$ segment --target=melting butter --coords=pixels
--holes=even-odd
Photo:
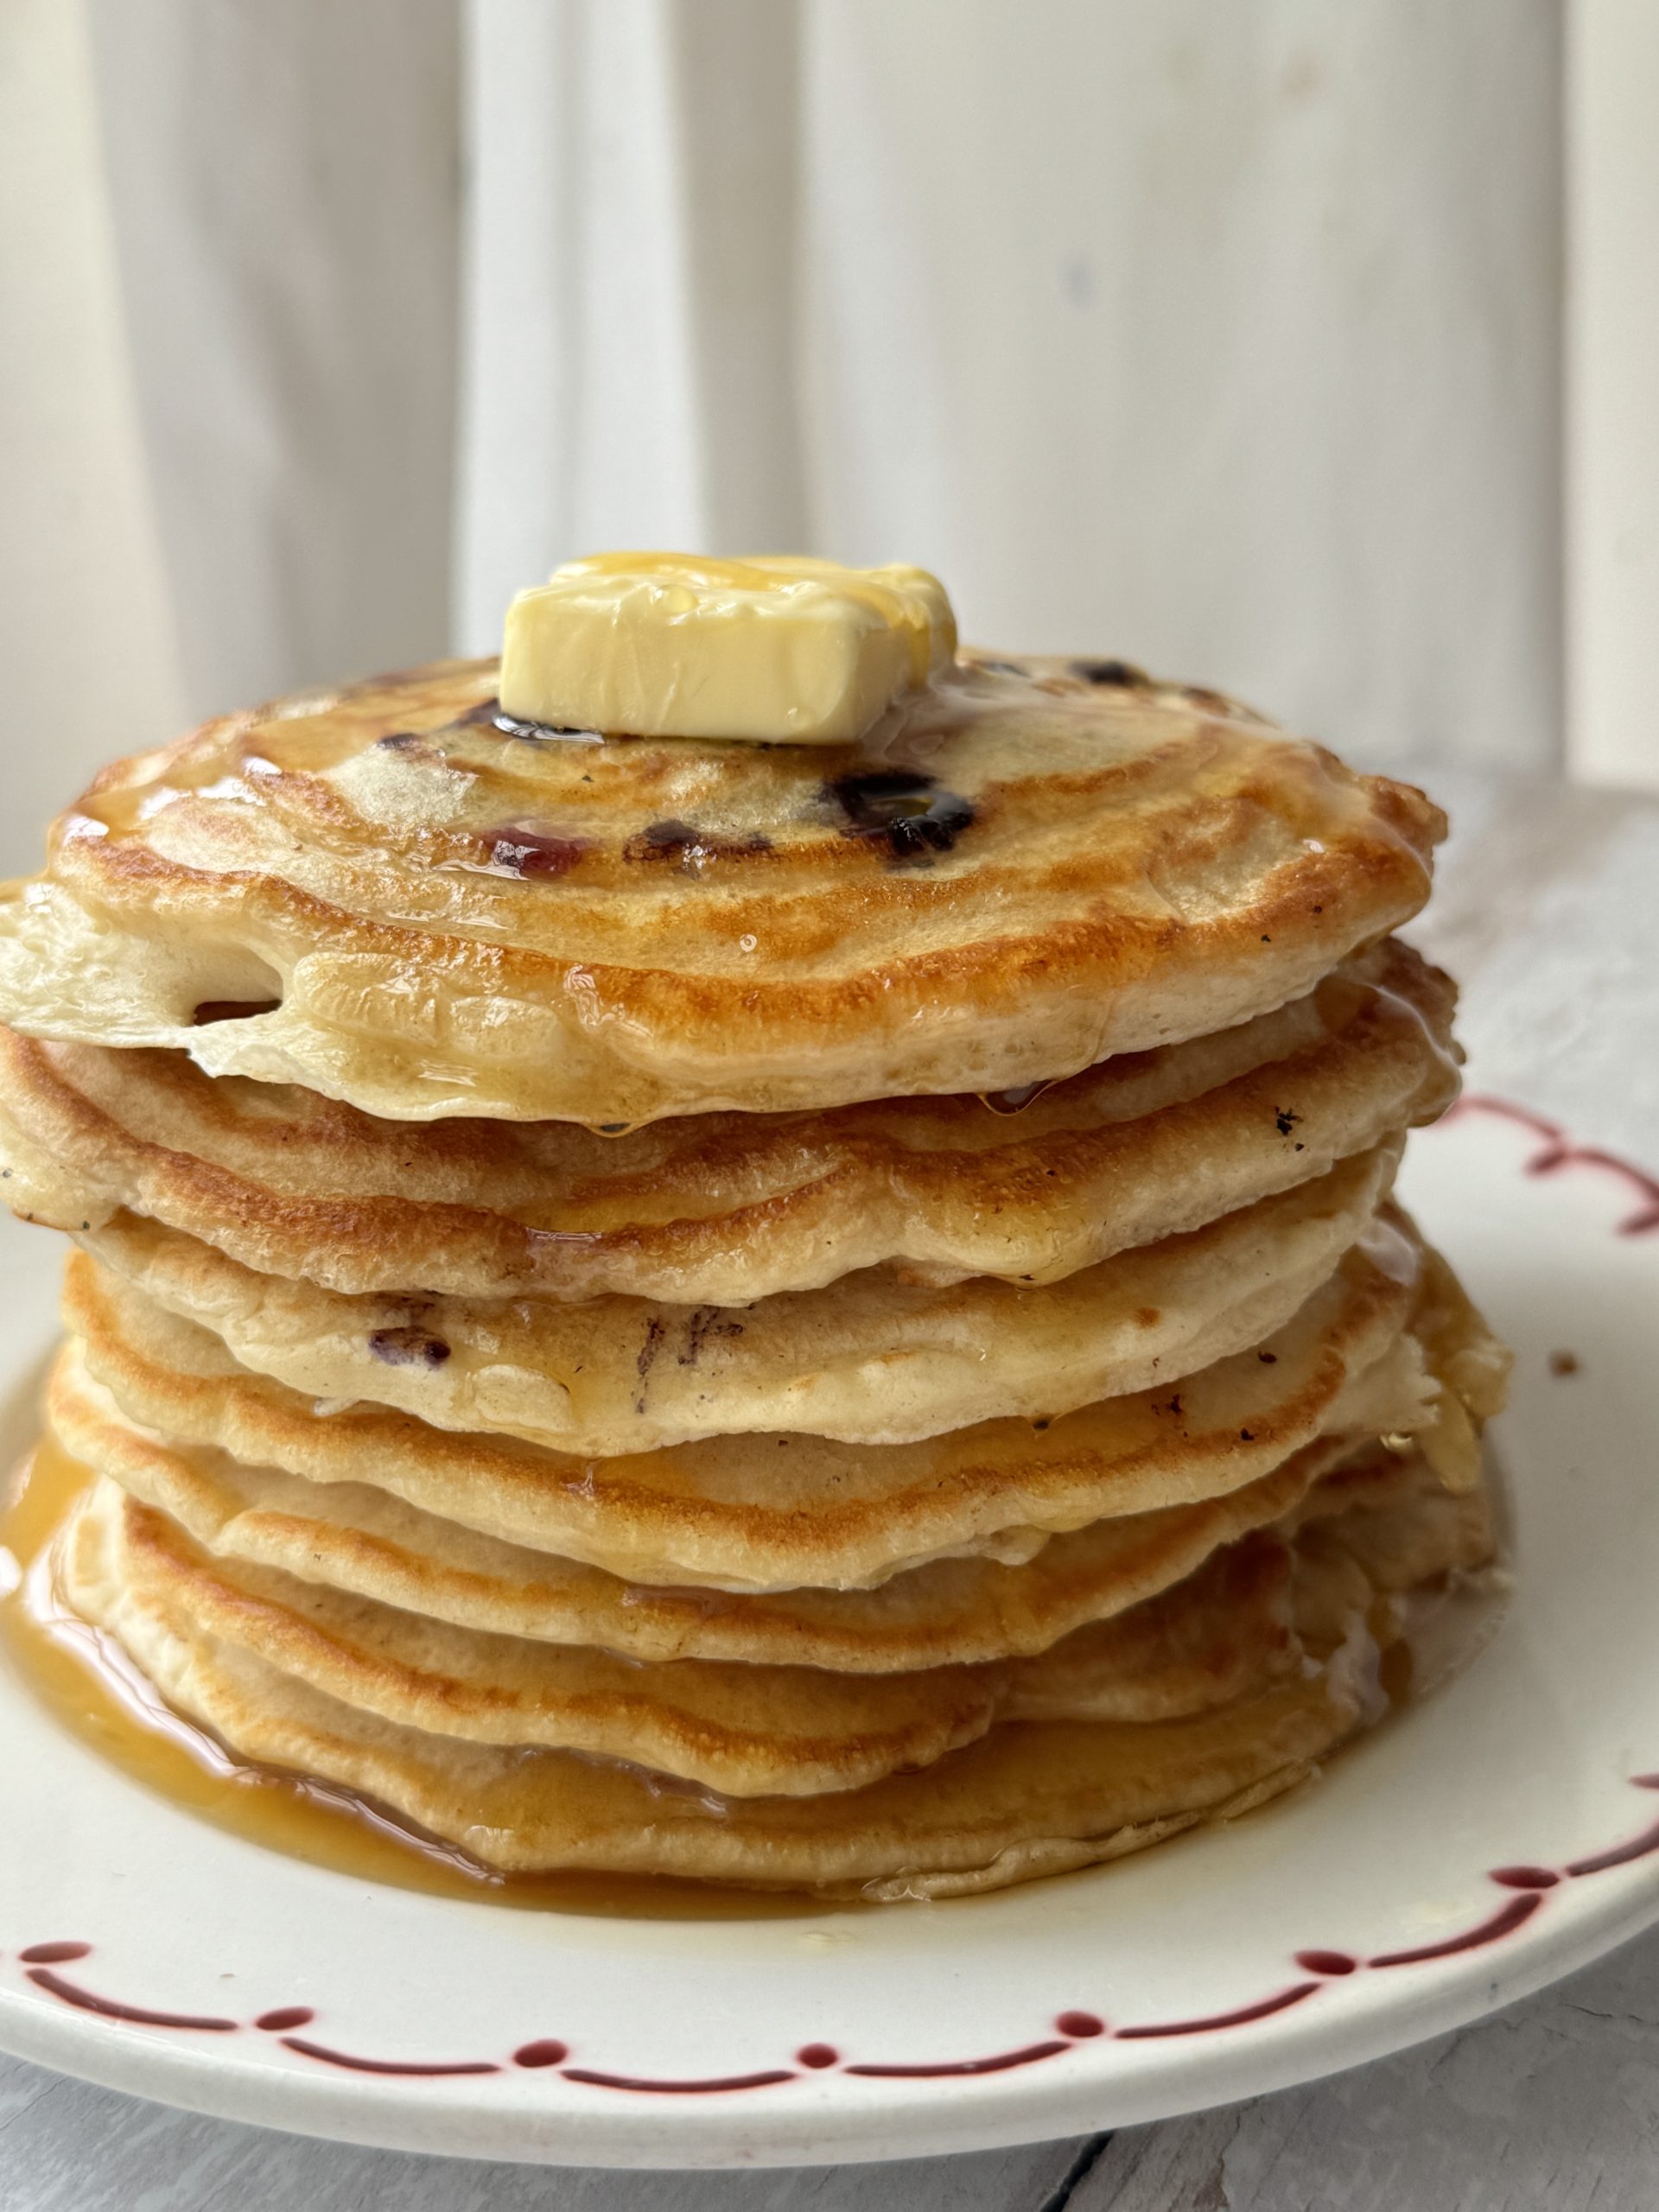
[[[502,712],[521,721],[634,735],[792,743],[849,743],[863,735],[897,700],[920,690],[955,658],[956,620],[944,587],[926,571],[900,565],[861,570],[803,556],[727,560],[667,553],[617,552],[569,563],[545,584],[518,594],[506,616],[499,689]]]

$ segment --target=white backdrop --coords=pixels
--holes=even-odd
[[[1545,766],[1560,755],[1560,67],[1555,0],[5,0],[0,16],[0,429],[11,495],[0,558],[0,735],[14,783],[0,861],[23,864],[41,814],[92,764],[197,715],[295,684],[494,640],[506,594],[573,552],[632,542],[921,560],[942,571],[973,637],[1001,645],[1108,650],[1231,689],[1371,760],[1429,756]]]

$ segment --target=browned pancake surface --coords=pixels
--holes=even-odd
[[[110,767],[54,831],[46,876],[0,904],[0,1016],[35,1036],[187,1049],[210,1071],[295,1082],[396,1119],[472,1116],[623,1124],[724,1106],[761,1111],[910,1094],[969,1092],[1065,1077],[1107,1056],[1214,1032],[1287,1001],[1421,906],[1443,817],[1410,787],[1354,775],[1328,753],[1211,695],[1173,686],[1091,682],[1083,664],[967,663],[871,755],[825,748],[580,739],[508,729],[492,715],[493,666],[453,663],[221,720],[174,745]]]
[[[421,1289],[478,1295],[529,1294],[576,1300],[613,1293],[722,1306],[823,1285],[853,1270],[892,1262],[931,1274],[1045,1283],[1299,1183],[1443,1109],[1456,1090],[1449,981],[1392,939],[1344,966],[1301,1001],[1218,1034],[1107,1062],[1030,1099],[918,1098],[791,1116],[703,1115],[605,1139],[568,1122],[391,1122],[293,1086],[206,1076],[182,1053],[38,1042],[0,1029],[0,1154],[7,1202],[27,1217],[73,1230],[124,1207],[208,1242],[252,1268],[350,1293]]]
[[[1401,1335],[1413,1308],[1416,1262],[1414,1245],[1395,1233],[1373,1253],[1355,1252],[1279,1333],[1182,1382],[1100,1402],[1052,1421],[986,1422],[909,1445],[875,1447],[802,1434],[728,1435],[646,1452],[589,1459],[507,1436],[437,1427],[389,1406],[319,1402],[236,1363],[215,1336],[169,1315],[143,1294],[78,1258],[69,1271],[65,1313],[85,1341],[89,1365],[130,1418],[170,1436],[324,1481],[365,1480],[480,1532],[606,1567],[636,1581],[704,1582],[759,1589],[872,1585],[907,1566],[962,1551],[1028,1557],[1041,1532],[1063,1531],[1108,1516],[1215,1495],[1253,1480],[1321,1434],[1339,1416],[1341,1395],[1387,1359],[1386,1411],[1354,1427],[1420,1426],[1436,1387]]]

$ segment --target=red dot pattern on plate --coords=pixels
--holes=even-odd
[[[1468,1094],[1456,1103],[1441,1119],[1446,1122],[1475,1112],[1503,1119],[1529,1130],[1540,1140],[1540,1147],[1525,1163],[1524,1173],[1533,1176],[1550,1175],[1569,1166],[1597,1169],[1622,1181],[1636,1193],[1639,1202],[1637,1210],[1618,1224],[1618,1234],[1627,1236],[1644,1235],[1659,1229],[1659,1179],[1634,1163],[1599,1147],[1578,1145],[1560,1125],[1516,1103],[1481,1094]]]
[[[569,2045],[555,2037],[529,2042],[519,2047],[513,2054],[514,2063],[522,2069],[538,2069],[558,2065],[569,2056]]]
[[[284,2036],[281,2039],[284,2048],[340,2069],[384,2075],[425,2078],[454,2075],[494,2075],[502,2069],[494,2061],[440,2061],[433,2062],[384,2060],[343,2051],[300,2037]]]
[[[27,1967],[28,1980],[73,2007],[129,2024],[214,2033],[235,2032],[239,2024],[224,2017],[190,2014],[139,2006],[92,1992],[58,1974],[51,1967]]]
[[[1314,1979],[1282,1988],[1252,2004],[1185,2018],[1110,2027],[1100,2015],[1078,2009],[1064,2011],[1053,2021],[1058,2037],[964,2060],[849,2063],[829,2044],[809,2043],[795,2051],[794,2066],[725,2076],[676,2080],[568,2066],[569,2045],[553,2037],[519,2045],[512,2060],[519,2069],[557,2070],[565,2080],[623,2091],[674,2095],[719,2094],[768,2088],[802,2079],[802,2072],[841,2068],[846,2075],[888,2080],[985,2076],[1047,2061],[1085,2041],[1103,2038],[1136,2042],[1237,2029],[1297,2006],[1363,1967],[1388,1968],[1430,1963],[1499,1942],[1529,1922],[1562,1885],[1659,1853],[1659,1821],[1622,1842],[1560,1868],[1520,1863],[1491,1870],[1491,1880],[1514,1893],[1497,1911],[1446,1938],[1366,1958],[1335,1949],[1309,1948],[1295,1953],[1295,1963]],[[233,2033],[240,2024],[226,2018],[153,2011],[100,1995],[55,1973],[48,1962],[66,1963],[91,1955],[88,1942],[60,1941],[29,1945],[17,1955],[29,1980],[61,2001],[124,2025]],[[503,2067],[495,2060],[418,2061],[380,2059],[343,2050],[285,2032],[315,2019],[313,2008],[295,2005],[263,2012],[250,2024],[280,2036],[284,2049],[331,2068],[389,2076],[429,2077],[499,2074]],[[1659,1790],[1659,1773],[1630,1777],[1636,1787]]]

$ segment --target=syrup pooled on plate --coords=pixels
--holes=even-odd
[[[134,1781],[185,1811],[259,1846],[353,1878],[474,1903],[632,1918],[716,1920],[810,1918],[861,1907],[861,1902],[670,1878],[578,1873],[504,1876],[346,1787],[239,1758],[214,1735],[168,1707],[109,1634],[71,1612],[54,1586],[53,1541],[94,1476],[48,1436],[23,1457],[0,1511],[0,1657],[65,1730]],[[1490,1570],[1373,1610],[1366,1697],[1371,1733],[1386,1713],[1398,1718],[1468,1663],[1493,1635],[1505,1611],[1508,1576]],[[1247,1815],[1253,1821],[1270,1816],[1266,1805]]]
[[[0,1504],[0,1657],[67,1731],[126,1776],[181,1808],[253,1843],[349,1877],[468,1902],[620,1917],[709,1920],[812,1917],[859,1908],[845,1903],[665,1879],[582,1874],[503,1877],[343,1788],[241,1761],[207,1732],[168,1707],[107,1634],[68,1613],[52,1586],[51,1541],[92,1474],[47,1437],[23,1457]]]

